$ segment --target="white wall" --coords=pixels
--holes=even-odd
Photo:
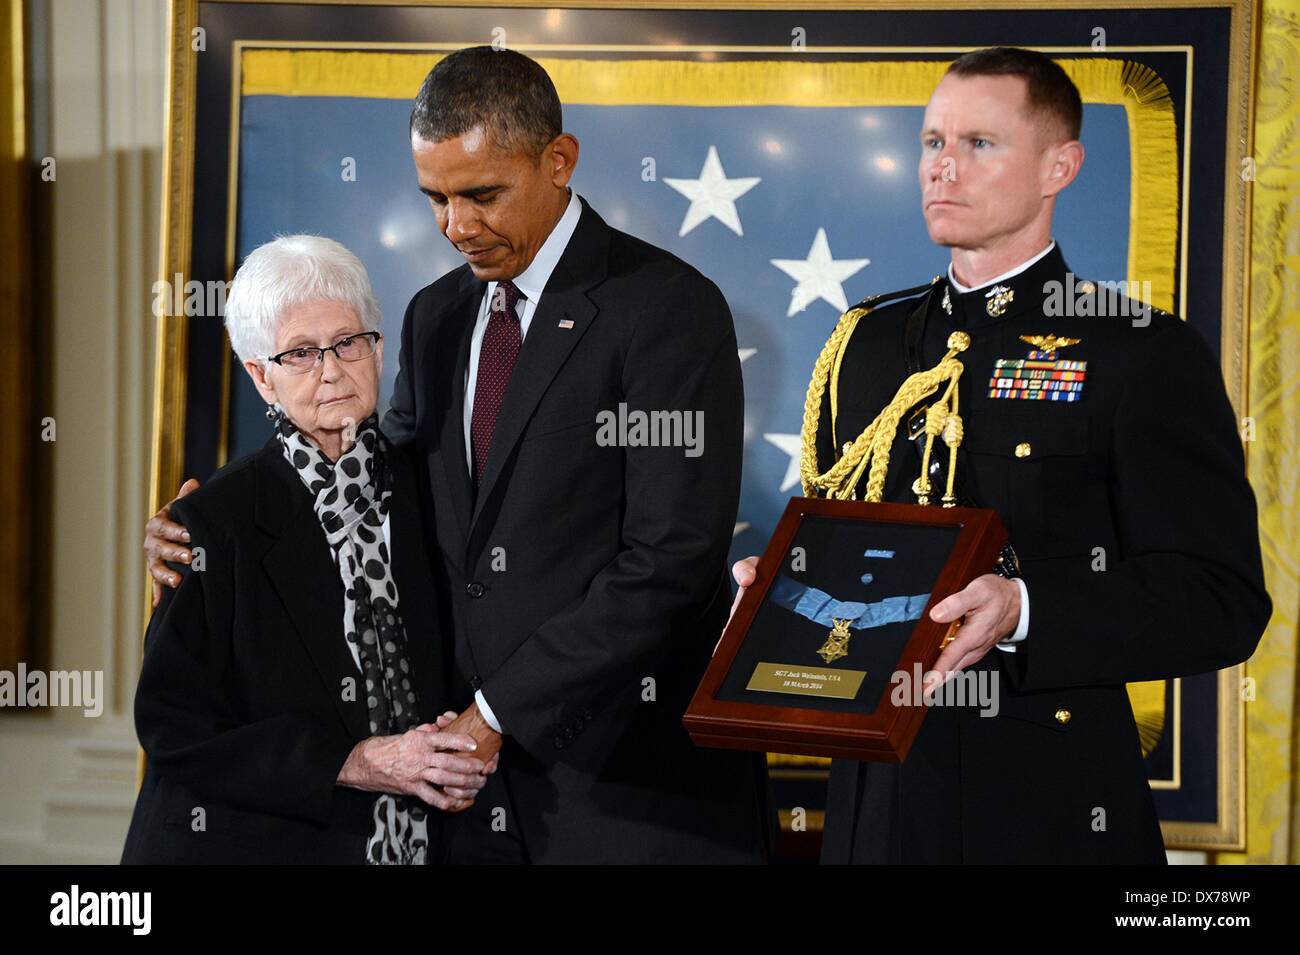
[[[136,745],[130,714],[143,622],[143,558],[140,549],[148,494],[154,326],[150,307],[158,260],[167,41],[166,0],[30,0],[33,156],[55,158],[56,180],[41,186],[52,210],[52,315],[37,317],[52,324],[52,409],[36,409],[37,418],[54,415],[58,439],[50,446],[53,491],[51,601],[34,612],[48,616],[53,669],[103,671],[105,699],[103,715],[87,719],[79,709],[0,712],[0,862],[117,861],[135,797]]]

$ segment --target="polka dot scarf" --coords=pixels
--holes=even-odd
[[[398,595],[390,570],[390,553],[382,535],[391,493],[391,479],[375,414],[370,416],[358,429],[354,445],[333,463],[281,413],[275,424],[285,456],[314,497],[314,510],[326,536],[344,588],[343,625],[348,649],[364,681],[371,735],[399,734],[419,724],[417,699],[411,677],[405,630],[398,608]],[[428,845],[427,809],[420,799],[382,793],[375,802],[372,832],[366,847],[366,862],[373,864],[426,864]]]

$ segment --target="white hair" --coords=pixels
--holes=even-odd
[[[364,265],[352,252],[334,240],[310,234],[283,235],[258,247],[248,255],[236,273],[226,302],[225,326],[233,348],[241,361],[263,360],[273,352],[277,327],[283,316],[297,306],[314,301],[336,302],[353,308],[367,331],[379,330],[381,313]]]

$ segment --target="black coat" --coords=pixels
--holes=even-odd
[[[903,766],[837,761],[832,763],[823,858],[827,862],[1163,862],[1163,846],[1125,683],[1192,675],[1237,664],[1251,656],[1271,612],[1263,580],[1254,497],[1246,479],[1241,442],[1217,362],[1198,332],[1165,312],[1133,317],[1048,316],[1050,283],[1071,281],[1059,248],[1006,284],[1015,295],[1002,317],[989,316],[984,290],[950,295],[951,315],[942,307],[946,278],[927,296],[884,305],[858,322],[839,373],[837,443],[852,441],[888,401],[907,375],[907,320],[919,307],[927,317],[920,366],[929,369],[942,357],[949,332],[962,328],[972,336],[959,389],[964,432],[957,472],[974,503],[1000,512],[1019,557],[1031,607],[1027,639],[1013,655],[994,647],[978,666],[1000,675],[999,716],[981,717],[975,708],[932,707]],[[1088,363],[1081,399],[1073,402],[990,397],[995,359],[1026,358],[1031,347],[1019,335],[1080,338],[1055,358]],[[919,456],[903,436],[893,446],[884,500],[916,503],[909,486],[919,473]],[[826,400],[818,442],[822,471],[834,460]]]
[[[727,619],[731,594],[725,565],[738,503],[742,444],[743,394],[733,323],[726,302],[714,284],[675,256],[609,227],[584,200],[579,222],[540,299],[502,404],[481,488],[476,497],[468,474],[463,428],[465,378],[472,331],[486,286],[463,265],[415,295],[404,318],[399,378],[384,429],[396,441],[413,441],[427,463],[436,520],[440,591],[454,619],[453,709],[463,708],[479,687],[506,731],[501,767],[528,856],[533,862],[758,861],[766,855],[765,769],[756,755],[694,748],[680,721]],[[704,454],[689,458],[681,447],[600,446],[597,441],[597,414],[617,411],[621,402],[630,410],[704,412]]]
[[[124,847],[123,863],[363,863],[375,794],[336,785],[337,775],[355,743],[369,736],[364,692],[344,693],[345,679],[360,679],[343,637],[343,589],[307,490],[273,438],[259,451],[228,465],[199,489],[172,505],[173,517],[190,531],[194,548],[202,548],[203,570],[176,564],[184,579],[176,590],[167,590],[150,623],[135,701],[136,728],[149,763]],[[430,722],[445,709],[444,675],[419,506],[422,485],[405,453],[392,454],[395,482],[390,515],[391,566],[407,637],[422,719]],[[430,811],[430,841],[436,846],[440,813]]]

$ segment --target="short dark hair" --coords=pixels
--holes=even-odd
[[[524,153],[536,159],[548,143],[563,132],[561,104],[553,82],[539,63],[518,52],[484,45],[457,50],[444,58],[428,73],[413,104],[410,120],[410,131],[426,141],[435,143],[458,137],[482,125],[497,148],[513,154]]]
[[[946,73],[961,76],[1018,76],[1024,79],[1027,87],[1027,103],[1030,110],[1044,114],[1059,124],[1070,139],[1079,139],[1082,120],[1082,102],[1078,89],[1060,65],[1048,57],[1035,51],[1012,47],[993,47],[970,52],[953,61]]]

